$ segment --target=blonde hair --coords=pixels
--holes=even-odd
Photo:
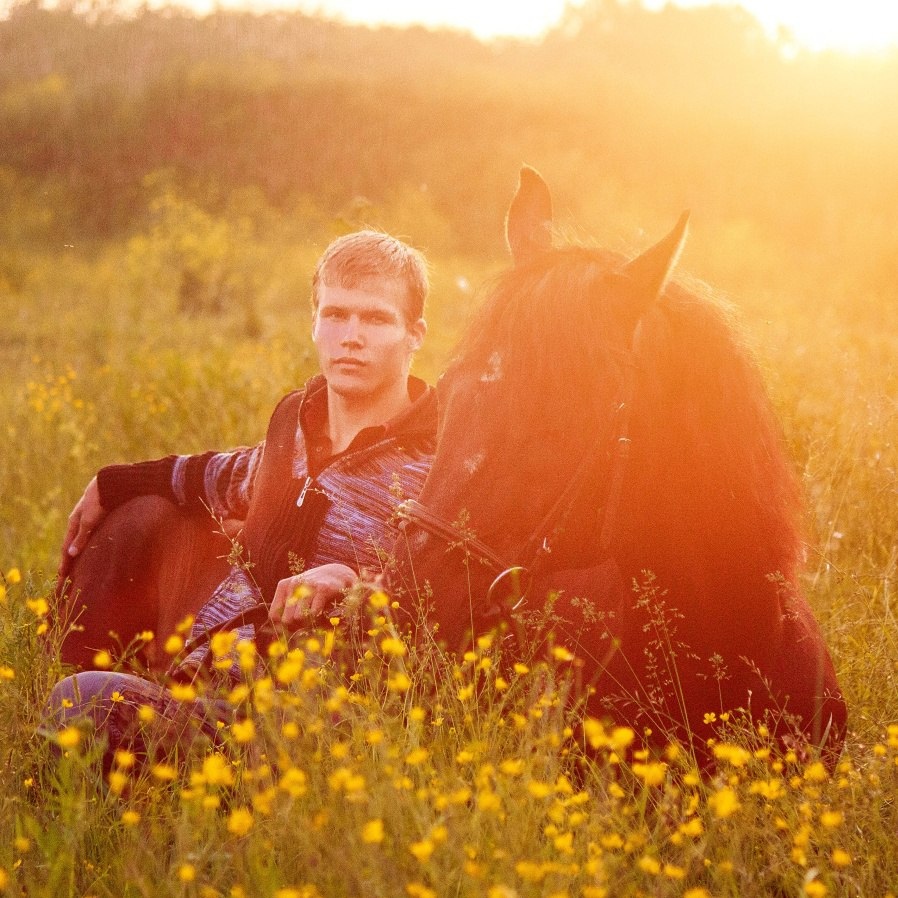
[[[312,306],[317,310],[320,285],[337,286],[351,289],[363,286],[374,281],[395,281],[405,287],[407,300],[405,310],[407,322],[413,322],[422,317],[429,284],[426,260],[418,250],[387,234],[371,230],[364,230],[336,238],[326,249],[316,264],[312,282]]]

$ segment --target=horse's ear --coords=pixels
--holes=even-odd
[[[644,298],[648,302],[654,301],[661,293],[677,261],[685,242],[689,212],[685,211],[680,217],[672,231],[663,239],[626,265],[625,270],[629,282],[637,295]]]
[[[522,265],[538,254],[545,252],[551,248],[552,236],[552,201],[549,188],[539,173],[534,169],[526,165],[521,168],[518,188],[508,210],[506,218],[506,240],[515,265]]]

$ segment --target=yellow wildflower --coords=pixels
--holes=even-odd
[[[180,881],[185,883],[194,881],[196,877],[196,869],[192,864],[186,863],[180,866],[178,870],[178,877]]]
[[[228,831],[234,835],[239,836],[244,836],[252,829],[253,823],[253,816],[250,810],[247,808],[238,807],[233,810],[228,818],[227,827]]]
[[[181,651],[184,646],[184,640],[182,636],[178,634],[173,634],[169,636],[164,644],[164,649],[167,654],[174,655]]]
[[[252,719],[246,718],[246,719],[235,721],[230,728],[236,742],[240,744],[246,744],[252,741],[255,737],[255,725]]]
[[[57,744],[64,749],[71,749],[75,747],[79,744],[81,737],[80,731],[76,727],[70,726],[60,731],[56,737]]]
[[[130,827],[136,826],[140,821],[140,814],[132,810],[125,810],[121,816],[121,820],[124,825]]]
[[[369,821],[365,824],[362,830],[362,841],[368,844],[380,844],[385,838],[384,827],[382,819],[377,818]]]
[[[648,764],[638,763],[634,763],[632,766],[633,773],[645,782],[646,786],[658,786],[664,783],[666,777],[667,765],[662,762],[657,762]]]
[[[708,799],[708,804],[715,815],[719,818],[727,818],[737,811],[741,806],[736,793],[731,787],[724,787],[712,795]]]
[[[189,702],[195,700],[197,696],[197,690],[192,684],[186,683],[173,683],[170,688],[170,693],[173,699],[177,701]]]

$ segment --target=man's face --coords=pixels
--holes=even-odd
[[[328,383],[328,388],[345,399],[375,403],[395,389],[405,386],[412,353],[420,347],[426,328],[423,318],[411,323],[407,322],[405,312],[405,289],[395,282],[383,280],[352,288],[319,284],[318,306],[313,319],[313,339],[318,353],[320,368]]]

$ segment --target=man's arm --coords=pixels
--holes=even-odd
[[[105,467],[92,479],[72,511],[62,546],[61,576],[65,575],[71,562],[86,546],[92,534],[109,512],[133,498],[150,495],[158,495],[189,511],[208,509],[218,518],[241,520],[245,517],[264,447],[264,442],[254,447],[239,449],[223,453],[210,452],[192,456],[168,456],[158,460]]]

